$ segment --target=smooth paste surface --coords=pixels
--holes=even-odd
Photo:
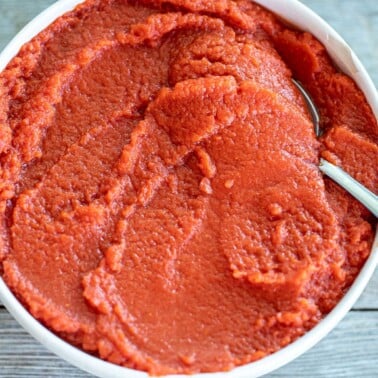
[[[167,0],[163,1],[89,0],[48,27],[24,47],[0,76],[0,255],[2,277],[31,313],[61,337],[111,362],[156,374],[201,372],[226,370],[261,358],[285,346],[309,330],[333,308],[351,284],[372,249],[374,218],[344,191],[321,175],[317,166],[321,154],[340,165],[376,193],[378,188],[378,124],[362,93],[352,81],[333,66],[323,46],[308,34],[292,30],[252,1]],[[292,81],[293,77],[301,81],[316,102],[326,134],[318,142],[304,101]]]

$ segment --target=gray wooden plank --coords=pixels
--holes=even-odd
[[[356,378],[360,377],[371,378],[378,376],[378,313],[374,311],[362,312],[354,311],[349,313],[346,317],[330,334],[311,350],[299,358],[288,365],[269,375],[269,377],[299,377],[303,378],[318,377],[330,377],[335,378],[340,377],[350,377]]]
[[[47,7],[55,2],[54,0],[20,0],[16,1],[12,0],[0,0],[0,13],[1,17],[0,22],[0,50],[2,50],[5,46],[15,35],[19,31],[34,17]]]
[[[327,337],[311,350],[293,362],[268,376],[273,378],[288,377],[378,377],[378,313],[374,311],[363,312],[355,311],[349,313],[344,320]],[[64,376],[85,378],[91,376],[71,366],[49,352],[41,345],[35,341],[23,330],[17,324],[5,310],[0,310],[0,377],[60,377]]]
[[[376,269],[375,273],[360,298],[354,306],[354,309],[358,310],[365,309],[374,309],[378,311],[378,269]],[[378,312],[377,315],[378,317]]]

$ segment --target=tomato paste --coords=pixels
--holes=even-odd
[[[65,340],[113,363],[158,374],[223,371],[261,358],[284,347],[312,328],[336,305],[355,278],[371,251],[375,222],[371,214],[334,183],[323,177],[318,168],[320,155],[334,161],[376,193],[378,186],[378,129],[376,120],[359,87],[333,65],[324,47],[312,35],[292,29],[252,1],[154,0],[88,0],[50,25],[22,48],[0,76],[0,244],[1,273],[5,281],[32,315]],[[324,136],[318,141],[304,100],[291,79],[298,79],[312,96],[320,112]]]

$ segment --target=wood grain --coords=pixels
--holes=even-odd
[[[378,276],[378,269],[377,269],[369,284],[365,290],[356,304],[354,305],[353,310],[374,310],[378,311]],[[377,368],[377,378],[378,376],[378,366]],[[378,334],[376,336],[378,339]],[[377,313],[378,318],[378,312]],[[378,349],[377,352],[378,355]]]
[[[331,334],[310,351],[288,365],[267,376],[269,377],[299,377],[308,378],[323,377],[378,378],[378,270],[375,275],[354,308]],[[90,376],[65,362],[49,352],[22,329],[0,304],[0,377],[21,377],[26,378],[47,377],[86,378]],[[325,19],[339,32],[355,51],[369,72],[376,86],[378,85],[378,1],[372,0],[303,0],[303,2]],[[54,2],[54,0],[0,0],[0,51],[24,25],[42,10]]]

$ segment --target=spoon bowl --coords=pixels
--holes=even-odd
[[[378,218],[378,196],[376,195],[359,182],[352,177],[341,168],[333,164],[322,158],[321,157],[319,167],[322,172],[337,183],[347,191],[368,209],[374,216]],[[293,82],[301,93],[305,101],[310,113],[314,126],[315,133],[318,138],[324,133],[320,127],[320,118],[319,113],[310,95],[299,81],[292,79]]]

